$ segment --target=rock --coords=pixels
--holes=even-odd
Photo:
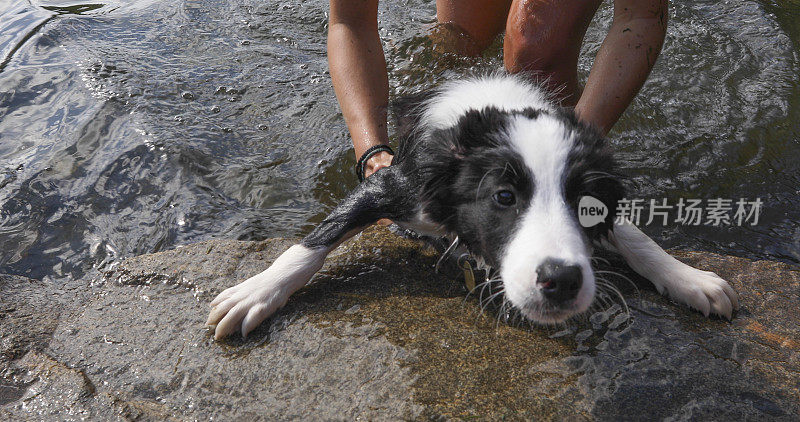
[[[680,259],[704,269],[711,269],[729,280],[740,295],[741,309],[732,322],[708,318],[668,301],[614,259],[608,267],[632,279],[606,274],[626,296],[630,317],[619,299],[605,298],[588,317],[549,329],[499,321],[504,315],[491,306],[483,313],[476,297],[468,298],[453,269],[437,275],[432,268],[439,256],[435,251],[375,227],[337,250],[312,284],[291,298],[287,306],[248,337],[216,342],[203,326],[210,301],[219,291],[265,269],[292,242],[278,239],[261,242],[211,241],[126,260],[94,282],[88,278],[62,288],[14,277],[1,277],[0,313],[1,335],[0,419],[281,419],[298,418],[331,419],[503,418],[660,419],[762,419],[795,420],[800,416],[800,272],[786,264],[693,252],[675,252]]]

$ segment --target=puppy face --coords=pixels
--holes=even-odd
[[[614,163],[600,135],[580,124],[568,113],[531,110],[508,112],[487,108],[480,111],[468,111],[454,127],[432,133],[438,150],[433,155],[441,164],[431,163],[435,174],[425,191],[435,217],[467,244],[472,252],[500,271],[507,299],[528,319],[544,323],[558,322],[587,309],[594,299],[595,281],[590,262],[592,240],[597,240],[611,229],[617,202],[623,195],[621,184],[613,175]],[[604,202],[609,210],[606,220],[595,227],[585,229],[578,223],[577,204],[582,195],[592,196]]]

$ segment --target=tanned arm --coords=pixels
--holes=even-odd
[[[378,32],[377,21],[378,0],[331,0],[327,47],[329,66],[335,92],[352,138],[357,159],[371,146],[379,144],[388,144],[387,113],[389,91],[386,63]],[[365,171],[367,177],[379,169],[391,165],[392,155],[386,152],[381,152],[373,156],[367,163]]]

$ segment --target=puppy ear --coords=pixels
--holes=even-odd
[[[626,177],[618,171],[618,167],[612,149],[605,138],[590,126],[578,122],[573,113],[566,113],[561,115],[566,121],[568,126],[573,128],[575,143],[570,152],[567,159],[567,166],[569,173],[566,183],[567,192],[571,193],[572,197],[580,196],[580,192],[585,192],[599,200],[606,206],[608,213],[602,222],[594,226],[584,229],[590,239],[597,240],[607,236],[614,226],[619,201],[625,196],[625,189],[624,184]]]
[[[446,129],[437,129],[431,132],[430,139],[430,143],[428,147],[429,153],[436,156],[436,161],[440,163],[458,161],[464,159],[466,155],[467,150],[460,140],[460,130],[456,127],[451,127]]]
[[[604,228],[604,235],[612,230],[613,230],[614,224],[617,214],[618,203],[625,197],[625,188],[622,182],[623,177],[617,174],[617,178],[611,179],[606,179],[598,181],[597,190],[602,200],[608,208],[609,212],[602,224]]]
[[[585,195],[600,201],[606,207],[607,213],[602,221],[595,225],[588,227],[583,227],[583,229],[589,239],[599,241],[604,238],[608,238],[609,234],[614,229],[614,224],[617,214],[618,203],[624,196],[625,189],[621,181],[615,177],[603,177],[592,182],[583,188],[586,189]],[[577,197],[578,202],[583,195]],[[580,213],[580,209],[576,208],[576,212]]]
[[[475,149],[495,146],[500,143],[500,137],[507,127],[508,123],[508,114],[494,107],[487,107],[480,110],[471,109],[464,114],[453,127],[438,131],[433,134],[446,144],[448,150],[459,157],[465,156]]]

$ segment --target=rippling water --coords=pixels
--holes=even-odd
[[[75,276],[119,258],[159,250],[212,237],[246,239],[301,235],[355,185],[351,144],[330,84],[325,51],[327,1],[201,0],[71,1],[9,0],[0,10],[0,272],[39,277]],[[645,198],[762,198],[766,207],[757,227],[647,227],[647,231],[667,245],[800,263],[800,56],[800,4],[796,1],[710,1],[674,2],[666,45],[650,79],[610,136],[627,173],[632,176],[632,194]],[[411,92],[471,71],[500,68],[499,42],[481,59],[458,58],[436,50],[425,34],[434,22],[434,1],[382,2],[379,16],[393,94]],[[586,74],[610,22],[612,6],[605,4],[588,33],[580,68]]]

